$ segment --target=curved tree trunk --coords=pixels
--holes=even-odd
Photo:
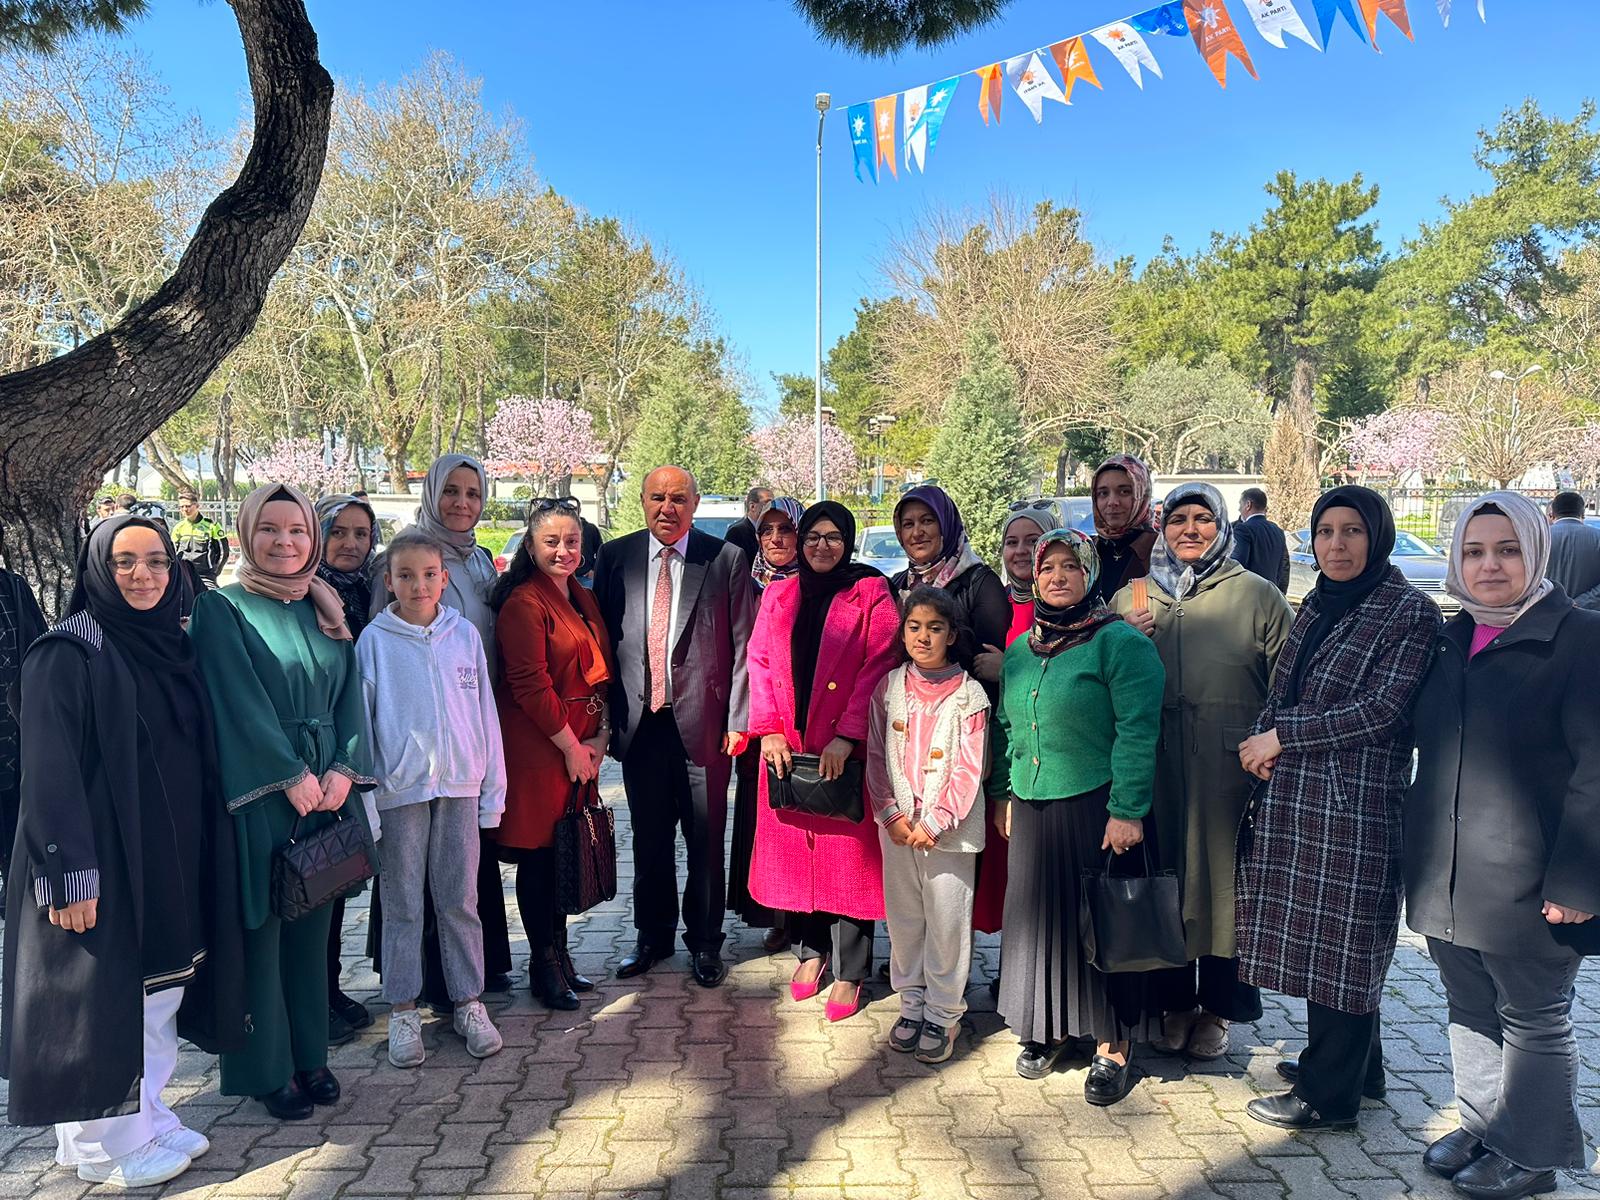
[[[8,564],[28,578],[47,614],[55,617],[70,590],[86,502],[104,472],[182,407],[249,332],[259,315],[270,280],[292,250],[309,213],[321,176],[328,138],[333,82],[318,60],[316,37],[301,0],[231,0],[242,38],[255,109],[254,142],[237,180],[211,203],[171,278],[116,326],[64,356],[0,378],[0,547]]]

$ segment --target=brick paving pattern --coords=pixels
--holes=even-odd
[[[369,960],[347,956],[345,990],[373,1004],[377,1024],[330,1056],[345,1097],[307,1122],[279,1123],[254,1102],[220,1097],[215,1060],[186,1048],[168,1097],[185,1121],[210,1136],[213,1147],[183,1178],[142,1195],[308,1199],[511,1195],[616,1200],[793,1197],[797,1200],[1028,1200],[1061,1197],[1257,1200],[1456,1195],[1419,1165],[1422,1147],[1454,1125],[1443,992],[1418,940],[1404,932],[1383,1003],[1389,1098],[1365,1102],[1359,1134],[1290,1135],[1249,1120],[1243,1108],[1254,1095],[1282,1090],[1273,1064],[1303,1043],[1304,1006],[1270,995],[1262,1022],[1235,1028],[1229,1057],[1204,1066],[1148,1051],[1135,1058],[1145,1077],[1114,1109],[1093,1109],[1082,1100],[1083,1063],[1030,1083],[1012,1071],[1017,1045],[995,1013],[985,984],[997,961],[998,938],[981,937],[968,1022],[953,1060],[930,1068],[886,1047],[897,1001],[881,982],[867,1011],[832,1027],[822,1018],[822,997],[797,1005],[786,994],[793,958],[760,951],[762,931],[730,926],[728,981],[710,992],[691,983],[684,953],[633,981],[610,978],[616,962],[632,946],[626,816],[616,765],[607,763],[605,795],[617,806],[623,896],[572,926],[574,959],[600,985],[577,1013],[548,1014],[531,1001],[521,972],[512,995],[485,997],[506,1041],[500,1055],[475,1062],[444,1020],[426,1020],[427,1064],[402,1072],[386,1059],[386,1021]],[[0,1127],[0,1197],[73,1198],[94,1190],[53,1163],[53,1133]],[[1600,963],[1578,980],[1582,1116],[1589,1144],[1600,1143]],[[1562,1175],[1560,1197],[1600,1197],[1600,1175]],[[364,946],[365,898],[352,903],[346,950]]]

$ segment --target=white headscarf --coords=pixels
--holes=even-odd
[[[1450,548],[1445,590],[1461,602],[1463,608],[1478,624],[1498,628],[1508,627],[1552,591],[1554,586],[1546,577],[1551,547],[1549,524],[1534,502],[1515,492],[1501,491],[1481,496],[1460,514]],[[1467,527],[1472,518],[1491,506],[1497,509],[1511,522],[1521,548],[1526,575],[1523,592],[1507,605],[1488,605],[1474,598],[1465,584],[1462,568]]]

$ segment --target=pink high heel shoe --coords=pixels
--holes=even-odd
[[[861,984],[854,984],[854,988],[850,1001],[846,1003],[837,1003],[830,997],[825,1006],[825,1014],[828,1021],[833,1022],[841,1021],[857,1013],[861,1008]]]
[[[827,972],[829,959],[825,956],[821,961],[821,967],[816,978],[809,982],[803,981],[796,978],[792,978],[789,985],[792,999],[797,1002],[803,1001],[814,997],[820,989],[822,981]],[[808,960],[801,963],[797,968],[797,972],[810,964]]]

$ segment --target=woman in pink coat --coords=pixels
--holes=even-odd
[[[824,501],[807,509],[800,525],[801,558],[798,576],[772,584],[765,594],[748,650],[751,735],[760,735],[763,761],[781,774],[789,769],[791,753],[819,754],[823,775],[836,778],[847,758],[864,759],[872,692],[898,659],[898,611],[886,579],[873,568],[851,562],[855,537],[855,518],[842,505]],[[835,979],[825,1008],[828,1020],[839,1021],[859,1011],[861,985],[870,975],[874,922],[884,916],[881,854],[868,800],[860,823],[773,810],[768,802],[768,772],[762,770],[750,893],[759,903],[791,913],[789,926],[799,963],[790,988],[796,1001],[815,996],[830,965]]]

